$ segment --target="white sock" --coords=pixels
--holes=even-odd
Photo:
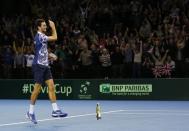
[[[54,111],[59,110],[57,103],[52,103],[53,112]]]
[[[30,104],[29,108],[29,112],[30,114],[34,114],[34,105]]]

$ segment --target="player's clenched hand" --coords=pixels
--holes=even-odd
[[[49,20],[49,25],[51,28],[55,28],[55,25],[53,21]]]

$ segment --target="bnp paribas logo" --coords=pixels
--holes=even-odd
[[[152,84],[111,84],[103,83],[105,84],[101,84],[100,87],[100,92],[103,93],[132,93],[130,92],[134,93],[132,92],[137,93],[148,93],[152,92]]]
[[[110,93],[111,91],[111,85],[109,84],[101,84],[100,87],[100,92],[103,93]]]

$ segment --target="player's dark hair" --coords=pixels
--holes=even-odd
[[[46,21],[43,19],[37,19],[35,22],[35,27],[37,30],[40,25],[41,27],[41,23]]]

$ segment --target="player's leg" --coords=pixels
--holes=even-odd
[[[57,102],[56,101],[56,97],[55,90],[54,83],[53,79],[48,79],[50,80],[46,80],[45,82],[48,87],[48,91],[49,95],[48,93],[50,101],[53,103]]]
[[[35,83],[33,92],[32,93],[30,98],[30,102],[29,111],[27,112],[27,116],[34,124],[38,124],[37,123],[35,116],[34,109],[35,103],[39,94],[41,90],[41,86],[43,82],[43,79],[44,69],[39,67],[38,65],[34,65],[32,66],[33,70]]]
[[[66,117],[67,115],[67,113],[63,113],[59,108],[56,102],[56,97],[55,90],[54,81],[53,81],[51,72],[50,68],[47,68],[45,72],[45,77],[44,75],[46,85],[48,86],[49,98],[52,104],[53,111],[52,114],[53,117]]]
[[[35,105],[35,103],[39,94],[41,90],[41,84],[37,83],[35,83],[33,92],[32,93],[30,99],[32,105]]]
[[[38,124],[37,123],[34,112],[34,106],[38,96],[41,90],[41,84],[35,83],[34,88],[34,89],[31,96],[30,101],[29,111],[27,112],[27,116],[34,124]]]

